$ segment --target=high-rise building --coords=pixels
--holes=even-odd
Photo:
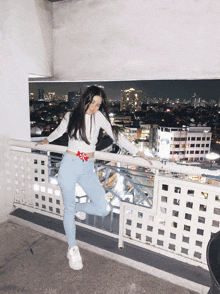
[[[192,97],[191,101],[191,105],[195,107],[196,109],[196,107],[200,107],[201,105],[201,98],[198,96],[197,95],[195,92],[194,95]]]
[[[40,101],[44,100],[44,89],[40,88],[42,89],[38,89],[38,100],[42,100]]]
[[[132,88],[129,89],[120,91],[122,92],[121,95],[120,107],[120,111],[128,111],[132,113],[136,111],[141,111],[141,106],[142,102],[141,99],[141,95],[142,91],[140,90],[136,90]]]
[[[79,92],[68,92],[68,100],[69,108],[71,108],[71,109],[77,105],[81,97],[81,94],[83,93]]]
[[[211,131],[211,127],[203,126],[184,126],[180,128],[172,127],[174,128],[166,127],[159,127],[157,131],[157,135],[155,145],[156,149],[156,153],[159,157],[163,159],[167,159],[170,161],[186,161],[191,162],[198,161],[202,161],[206,160],[206,154],[210,153],[212,132]]]

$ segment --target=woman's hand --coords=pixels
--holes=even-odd
[[[139,151],[136,153],[136,155],[141,157],[149,162],[151,166],[153,164],[151,160],[143,153],[145,152]]]
[[[35,144],[35,146],[42,145],[50,143],[49,142],[47,138],[45,138],[45,139]]]

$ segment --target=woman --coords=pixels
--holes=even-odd
[[[64,132],[68,131],[69,140],[68,145],[68,149],[62,160],[58,176],[58,181],[61,188],[64,204],[64,227],[69,246],[67,256],[69,260],[69,266],[73,269],[78,270],[82,269],[83,265],[78,246],[76,245],[75,228],[75,216],[81,219],[85,219],[85,213],[103,216],[108,215],[110,210],[105,194],[104,190],[100,183],[94,170],[94,153],[97,142],[101,135],[100,128],[104,129],[109,136],[129,151],[130,153],[138,155],[147,160],[152,164],[150,160],[121,134],[119,133],[117,128],[111,126],[108,114],[106,108],[106,94],[100,87],[92,86],[86,89],[82,96],[78,105],[73,111],[66,114],[58,127],[44,140],[35,145],[47,144],[62,136]],[[91,201],[83,204],[75,202],[75,188],[77,182],[89,197]]]

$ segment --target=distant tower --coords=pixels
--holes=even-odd
[[[44,100],[44,89],[38,89],[38,100]]]
[[[68,104],[70,109],[71,107],[71,109],[77,105],[81,97],[81,92],[68,92]]]
[[[192,95],[191,104],[192,106],[197,107],[197,98],[198,98],[196,93],[194,93],[193,97]]]
[[[122,90],[121,92],[120,111],[131,111],[129,112],[141,111],[141,103],[142,105],[141,96],[141,90],[136,90],[132,88],[131,88],[127,90]]]

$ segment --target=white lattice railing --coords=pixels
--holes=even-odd
[[[219,230],[220,220],[220,187],[217,182],[206,181],[205,183],[198,182],[194,182],[188,177],[184,176],[176,178],[170,173],[166,174],[165,171],[186,175],[198,175],[207,174],[215,176],[219,176],[220,170],[208,170],[193,166],[186,166],[170,163],[165,164],[155,160],[152,167],[147,161],[140,158],[134,158],[130,156],[111,154],[104,152],[95,152],[96,159],[114,162],[119,162],[134,166],[140,166],[153,169],[155,174],[153,196],[153,206],[151,209],[147,207],[136,205],[126,202],[121,202],[120,215],[119,240],[119,247],[123,247],[123,241],[132,243],[191,264],[195,264],[206,268],[206,247],[211,235]],[[52,145],[47,145],[35,147],[35,143],[22,141],[10,140],[10,146],[9,167],[15,206],[45,214],[62,219],[63,213],[63,204],[59,186],[50,183],[48,173],[48,155],[51,152],[64,153],[67,147]],[[30,149],[46,150],[48,154],[40,154],[32,153]],[[24,150],[13,150],[19,147]]]
[[[52,166],[51,165],[51,154],[54,153],[62,154],[66,151],[66,147],[53,145],[35,146],[35,143],[15,140],[11,140],[10,143],[9,166],[11,181],[12,183],[11,187],[14,200],[14,206],[23,209],[48,215],[59,219],[63,219],[63,202],[60,189],[51,173]],[[80,224],[84,226],[91,225],[99,228],[104,229],[106,234],[106,230],[110,232],[118,233],[118,216],[115,216],[115,211],[120,212],[120,198],[117,194],[118,192],[116,188],[116,174],[119,178],[120,172],[120,168],[116,166],[107,165],[103,167],[107,170],[106,172],[105,179],[102,183],[106,191],[111,191],[113,199],[111,202],[112,210],[109,216],[102,220],[96,217],[91,221],[91,217],[86,219],[86,222]],[[102,159],[106,161],[110,161],[117,160],[119,156],[104,152],[95,152],[96,159]],[[146,189],[152,193],[153,187],[151,182],[151,187],[146,187],[151,180],[146,180],[146,186],[142,185],[141,188],[136,187],[133,192],[136,196],[141,194],[145,196]],[[78,186],[77,189],[78,201],[82,202],[89,201],[82,189]],[[138,159],[122,155],[124,156],[120,156],[122,163],[130,160],[130,164],[137,165]],[[129,186],[132,186],[132,181],[133,180],[126,176],[123,170],[123,181],[128,183],[130,182]],[[147,201],[148,205],[152,205],[152,194]],[[99,175],[101,167],[96,167],[96,170]],[[132,196],[126,194],[125,197]],[[39,153],[35,153],[37,149]],[[134,185],[138,186],[138,184],[133,184]]]
[[[201,266],[207,269],[206,262],[206,249],[211,235],[219,231],[220,223],[220,187],[214,185],[190,182],[186,179],[177,179],[167,176],[156,175],[154,183],[154,204],[153,209],[148,209],[129,203],[121,202],[120,220],[119,241],[119,247],[123,247],[124,241],[137,245],[194,265]]]

